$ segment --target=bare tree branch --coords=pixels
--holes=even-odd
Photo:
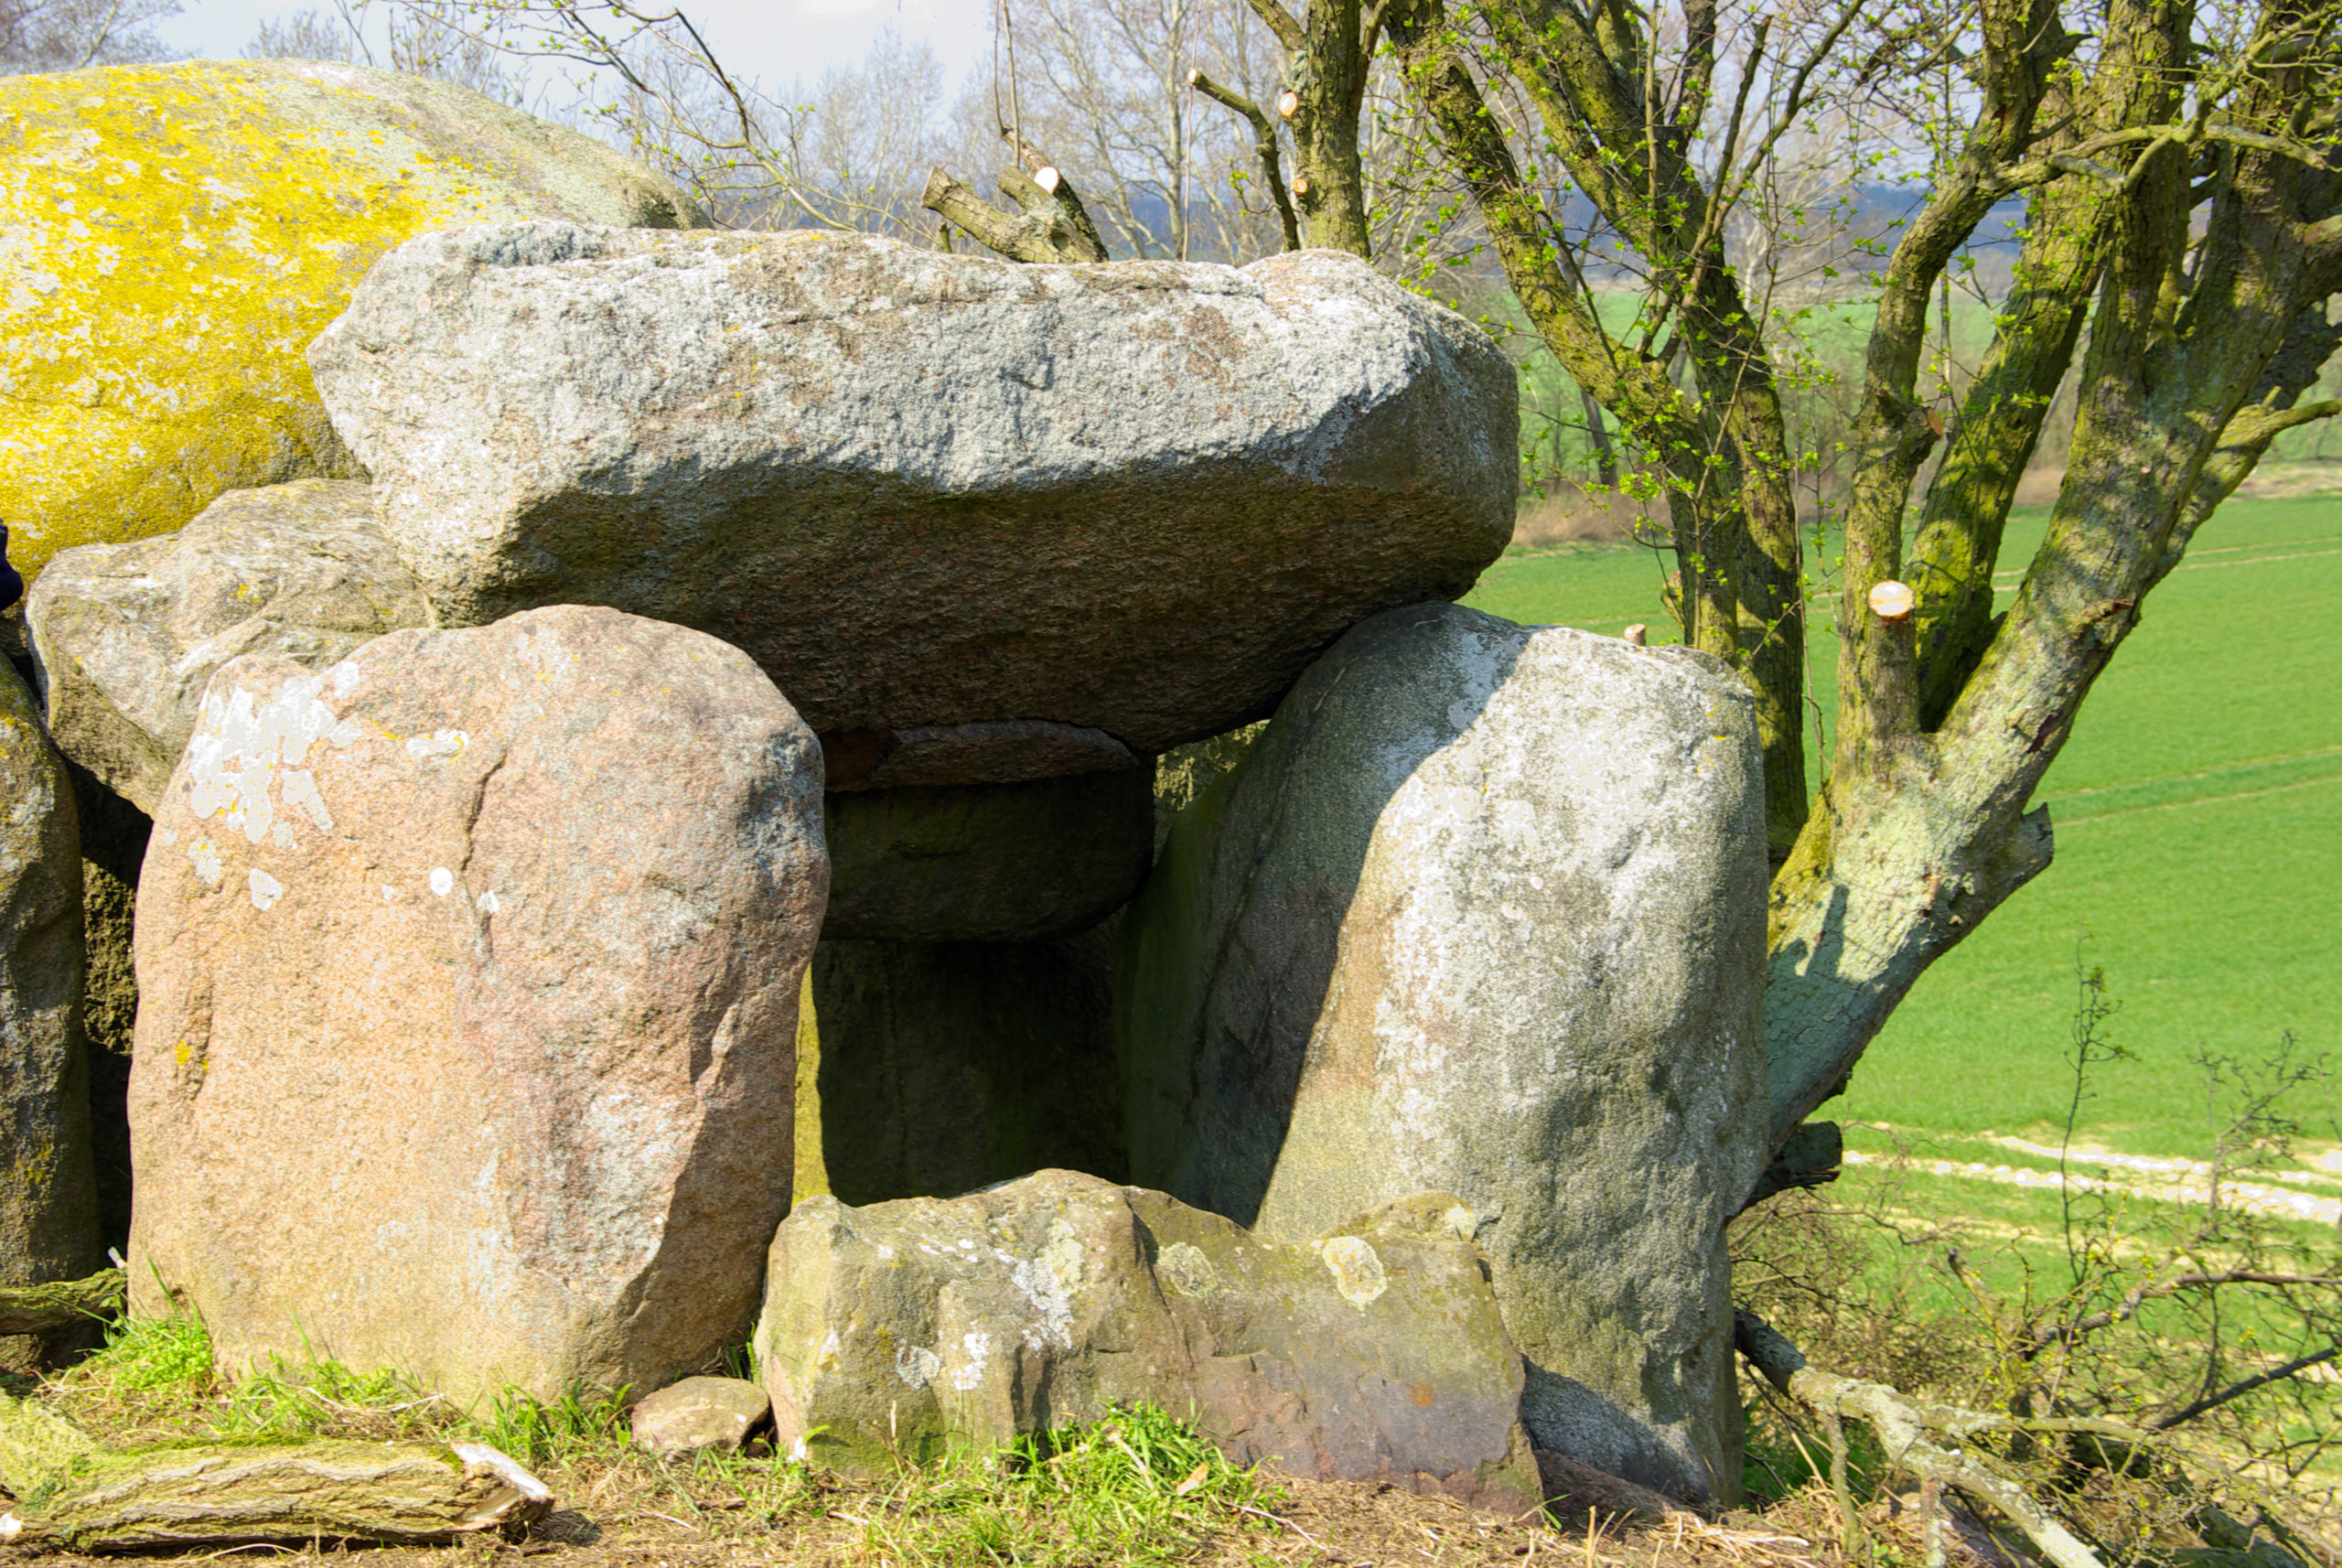
[[[2156,1431],[2169,1431],[2249,1393],[2342,1357],[2342,1344],[2334,1344],[2315,1352],[2300,1356],[2284,1363],[2233,1383],[2217,1392],[2199,1399],[2178,1411],[2158,1417],[2149,1424]]]
[[[1254,102],[1219,83],[1198,69],[1190,71],[1188,80],[1190,86],[1243,117],[1254,129],[1256,139],[1255,153],[1277,209],[1286,252],[1301,249],[1299,229],[1281,167],[1281,160],[1274,125]]]

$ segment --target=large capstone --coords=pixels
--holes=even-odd
[[[358,471],[325,421],[302,351],[384,251],[431,230],[532,218],[671,226],[696,217],[673,186],[592,138],[553,126],[452,83],[343,64],[289,60],[208,60],[0,79],[0,231],[9,237],[0,254],[0,392],[9,409],[0,437],[0,514],[14,530],[13,557],[28,579],[59,549],[176,530],[224,490],[306,477],[353,477]]]
[[[826,895],[819,744],[752,660],[705,635],[601,608],[552,607],[472,630],[393,632],[318,673],[274,655],[245,655],[217,674],[158,811],[137,898],[138,1020],[131,1115],[137,1188],[130,1271],[136,1310],[197,1312],[228,1370],[279,1356],[398,1369],[460,1400],[510,1385],[550,1398],[573,1385],[656,1387],[739,1342],[758,1299],[761,1254],[790,1198],[797,1000]]]
[[[1125,924],[1116,1006],[1133,1178],[1285,1240],[1322,1234],[1342,1216],[1419,1188],[1450,1189],[1477,1212],[1507,1324],[1530,1363],[1523,1413],[1537,1444],[1688,1498],[1731,1496],[1740,1469],[1724,1225],[1759,1172],[1767,1143],[1761,1004],[1766,875],[1759,756],[1750,698],[1727,669],[1703,655],[1554,628],[1527,628],[1447,604],[1389,613],[1353,630],[1299,682],[1241,761],[1180,815]]]
[[[1180,1415],[1239,1465],[1265,1462],[1310,1478],[1379,1479],[1519,1514],[1537,1506],[1537,1475],[1517,1413],[1522,1374],[1470,1238],[1475,1219],[1446,1194],[1414,1194],[1301,1242],[1273,1242],[1162,1195],[1066,1171],[1047,1171],[952,1200],[917,1197],[855,1208],[825,1196],[800,1204],[776,1235],[755,1344],[782,1443],[822,1465],[867,1474],[940,1456],[954,1443],[986,1444],[1110,1416],[1112,1407],[1145,1403]]]
[[[271,652],[314,670],[328,666],[373,637],[428,624],[428,606],[376,521],[371,489],[357,482],[311,479],[226,493],[177,532],[131,542],[81,546],[55,556],[28,596],[26,618],[41,674],[49,725],[61,750],[108,788],[151,814],[195,726],[198,707],[212,675],[230,660],[246,653]]]
[[[1509,538],[1517,476],[1514,371],[1480,330],[1343,254],[1303,252],[1237,268],[1202,264],[1025,265],[831,232],[656,234],[542,222],[424,237],[385,257],[309,356],[336,429],[375,478],[392,535],[446,625],[476,623],[549,600],[603,603],[710,630],[752,653],[818,730],[938,784],[1065,773],[1069,736],[1090,732],[1142,756],[1264,715],[1313,658],[1367,614],[1465,591]],[[1033,723],[1025,740],[997,732],[962,753],[981,773],[955,773],[930,729]],[[1020,743],[1036,753],[1027,769],[1004,759]]]
[[[91,1158],[88,1075],[81,1017],[84,960],[81,870],[74,796],[64,764],[43,732],[31,694],[11,666],[0,661],[0,1285],[20,1285],[79,1278],[104,1266]]]

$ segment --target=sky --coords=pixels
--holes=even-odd
[[[907,39],[925,38],[935,50],[956,83],[989,53],[988,0],[685,0],[682,7],[729,70],[759,79],[769,91],[800,78],[810,83],[833,65],[854,66],[883,30],[892,28]],[[161,22],[156,29],[167,44],[191,57],[235,57],[264,19],[305,9],[304,0],[183,0],[183,14]],[[330,14],[330,0],[309,0]]]

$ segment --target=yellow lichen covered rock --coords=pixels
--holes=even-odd
[[[0,518],[15,530],[10,553],[28,579],[60,548],[138,538],[177,528],[228,489],[357,473],[325,420],[302,353],[382,252],[431,230],[542,216],[624,226],[691,227],[699,217],[675,188],[610,149],[453,85],[351,66],[306,61],[205,61],[0,79]]]

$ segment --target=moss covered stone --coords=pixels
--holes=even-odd
[[[451,226],[546,216],[628,226],[688,227],[697,217],[674,188],[611,150],[456,86],[351,66],[306,61],[205,61],[0,80],[0,516],[15,530],[12,554],[27,579],[63,547],[134,539],[179,527],[224,489],[356,471],[328,427],[302,354],[382,252],[417,234]]]
[[[1415,1193],[1349,1219],[1324,1236],[1278,1243],[1157,1193],[1063,1170],[1047,1170],[954,1199],[910,1198],[855,1208],[826,1196],[801,1201],[776,1235],[755,1347],[782,1444],[825,1466],[867,1474],[1037,1431],[1105,1419],[1114,1407],[1150,1403],[1183,1418],[1240,1466],[1261,1462],[1311,1478],[1377,1479],[1515,1515],[1536,1506],[1538,1480],[1518,1414],[1523,1372],[1471,1238],[1477,1218],[1446,1193]]]
[[[81,1015],[83,949],[81,872],[74,798],[64,763],[47,740],[30,693],[11,669],[0,665],[0,1286],[29,1285],[85,1276],[103,1265],[90,1147],[89,1087]]]

